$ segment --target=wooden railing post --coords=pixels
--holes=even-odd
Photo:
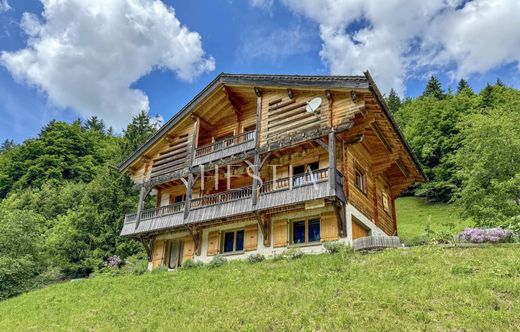
[[[135,225],[135,229],[137,229],[139,225],[141,218],[142,211],[144,207],[144,201],[150,192],[151,190],[151,186],[145,183],[141,185],[141,186],[137,213]]]
[[[328,142],[329,167],[329,175],[328,173],[329,181],[329,191],[331,196],[335,196],[336,186],[336,139],[334,131],[333,131],[329,133]]]

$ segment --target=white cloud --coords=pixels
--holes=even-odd
[[[284,0],[284,3],[296,13],[306,16],[320,25],[320,36],[322,40],[321,58],[329,67],[332,74],[356,74],[366,69],[370,69],[384,92],[393,87],[402,95],[406,78],[425,70],[454,68],[451,73],[453,78],[485,72],[503,64],[512,63],[519,63],[520,21],[516,18],[520,12],[520,2],[516,0],[475,0],[467,3],[462,0],[442,0],[420,1],[394,0],[326,0],[322,1],[304,0]]]
[[[174,71],[181,80],[191,81],[204,72],[215,70],[214,59],[205,55],[199,34],[180,24],[173,9],[156,0],[42,0],[44,7],[42,22],[33,14],[24,13],[21,25],[28,36],[26,48],[16,52],[2,52],[1,60],[15,78],[35,86],[45,92],[51,102],[61,107],[71,107],[85,117],[96,115],[102,117],[108,124],[120,129],[138,112],[143,109],[148,110],[148,98],[142,91],[130,88],[131,84],[154,69],[161,68]]]
[[[249,2],[251,6],[265,10],[271,13],[273,5],[274,5],[274,0],[249,0]]]
[[[246,34],[247,38],[239,50],[243,58],[250,60],[257,58],[268,59],[274,62],[292,55],[305,53],[311,51],[314,46],[312,42],[314,38],[311,30],[298,25],[285,28],[278,28],[271,31],[267,31],[261,28],[256,28],[252,31]]]
[[[7,0],[0,0],[0,13],[5,12],[10,10],[11,8]]]

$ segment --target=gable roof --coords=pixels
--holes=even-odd
[[[196,105],[215,90],[219,86],[223,84],[229,84],[260,87],[309,87],[338,88],[352,88],[366,89],[370,86],[366,76],[331,76],[287,75],[239,74],[221,73],[202,90],[177,113],[171,118],[139,148],[134,152],[124,161],[119,166],[119,171],[123,171],[128,167],[142,154],[175,126],[182,119],[191,112]]]
[[[401,141],[414,161],[420,173],[425,180],[428,180],[417,159],[400,130],[388,109],[383,97],[372,78],[368,70],[363,75],[345,76],[294,75],[276,75],[254,74],[239,74],[221,73],[202,90],[177,113],[170,119],[140,147],[119,165],[119,171],[123,171],[128,167],[141,155],[167,133],[186,116],[190,114],[194,107],[203,100],[220,86],[225,84],[258,87],[284,87],[319,88],[332,89],[336,88],[347,89],[368,89],[372,91],[381,105],[384,112],[389,119],[392,126],[397,133]]]

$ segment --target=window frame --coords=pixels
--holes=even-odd
[[[312,216],[310,217],[300,218],[294,219],[289,221],[289,245],[292,246],[307,245],[311,245],[321,243],[321,216]],[[305,237],[305,241],[300,243],[294,243],[294,224],[299,222],[304,222]],[[316,241],[309,241],[309,221],[318,221],[319,227],[319,239]]]
[[[384,211],[385,211],[389,216],[391,212],[390,201],[390,197],[387,192],[383,191],[382,192],[382,196],[381,194],[382,200],[382,206]],[[386,200],[386,205],[385,203]]]
[[[238,228],[234,229],[224,230],[221,231],[220,242],[220,253],[223,255],[228,255],[241,254],[245,252],[245,228]],[[231,251],[226,252],[225,249],[225,235],[230,233],[233,233],[233,250]],[[243,232],[242,243],[242,250],[236,250],[237,240],[237,233],[239,232],[241,231]]]
[[[354,176],[355,174],[354,181],[354,186],[360,191],[364,194],[367,195],[366,173],[360,166],[356,164],[354,168]],[[359,186],[358,181],[358,173],[359,173],[361,180],[361,187]]]

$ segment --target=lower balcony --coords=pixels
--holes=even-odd
[[[190,209],[187,219],[184,219],[184,202],[177,203],[159,208],[142,211],[139,226],[135,229],[137,214],[126,215],[122,235],[127,235],[171,228],[185,224],[195,223],[230,217],[304,202],[329,197],[335,196],[344,202],[343,181],[343,175],[336,170],[336,184],[332,191],[329,182],[329,168],[318,170],[308,173],[261,183],[257,206],[252,205],[252,187],[248,186],[192,199],[190,203]]]

